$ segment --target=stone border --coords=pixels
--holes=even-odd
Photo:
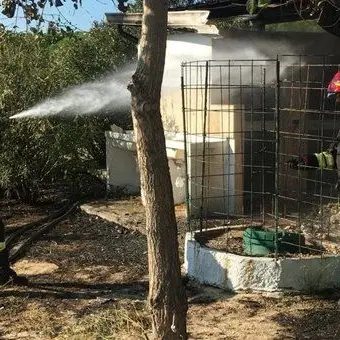
[[[333,256],[329,255],[321,257],[312,256],[307,258],[284,258],[276,259],[268,257],[261,257],[241,256],[210,248],[200,245],[196,239],[200,233],[199,231],[192,233],[187,233],[185,243],[185,260],[184,267],[189,277],[196,280],[200,283],[209,285],[232,291],[248,290],[273,292],[276,291],[313,291],[340,288],[340,255]],[[228,229],[228,227],[219,227],[210,229],[202,232],[205,237],[220,234]]]

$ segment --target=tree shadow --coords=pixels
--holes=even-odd
[[[127,270],[133,273],[133,280],[137,280],[147,273],[147,244],[145,236],[136,232],[131,232],[120,225],[116,223],[106,221],[102,219],[90,216],[85,213],[79,212],[64,222],[59,224],[55,229],[42,236],[36,244],[30,248],[26,255],[28,259],[36,261],[50,262],[59,265],[59,272],[64,272],[71,276],[64,276],[66,280],[75,281],[72,277],[72,272],[73,268],[80,271],[87,267],[101,266],[117,268],[121,271]],[[103,280],[103,275],[99,275],[97,281]]]
[[[27,287],[12,287],[0,291],[0,298],[11,297],[19,297],[29,299],[64,299],[68,300],[85,299],[85,300],[103,297],[115,299],[116,298],[135,298],[146,299],[148,287],[148,282],[144,281],[132,281],[134,282],[122,283],[104,283],[90,284],[78,282],[34,283],[33,282],[29,283]]]
[[[314,340],[325,339],[340,339],[340,311],[337,303],[334,300],[334,305],[327,304],[327,306],[316,307],[311,310],[302,310],[303,315],[294,315],[292,313],[280,313],[271,318],[276,322],[283,327],[277,334],[276,339],[292,338],[293,339],[310,339]]]

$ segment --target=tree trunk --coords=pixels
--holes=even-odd
[[[142,197],[146,212],[146,222],[148,246],[149,278],[150,282],[149,295],[149,305],[151,309],[153,333],[155,339],[187,339],[186,326],[187,300],[184,287],[181,280],[180,263],[178,249],[177,229],[172,188],[165,146],[165,139],[160,110],[160,98],[165,58],[167,30],[167,0],[144,0],[142,34],[141,38],[138,65],[129,87],[132,94],[132,110],[141,180]]]

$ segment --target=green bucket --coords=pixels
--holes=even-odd
[[[243,236],[243,242],[245,253],[248,255],[267,255],[275,252],[275,231],[268,231],[261,228],[249,227],[244,231]],[[277,232],[278,246],[278,252],[283,253],[287,252],[292,253],[296,253],[300,251],[299,246],[305,246],[305,240],[303,235],[297,233],[282,231]]]

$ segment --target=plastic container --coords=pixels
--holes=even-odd
[[[275,231],[267,231],[261,228],[249,227],[244,231],[243,236],[243,241],[245,253],[248,255],[267,255],[275,252]],[[278,245],[278,253],[284,253],[288,252],[291,253],[295,253],[300,252],[299,246],[305,246],[305,241],[304,236],[298,233],[279,231],[277,235]]]

